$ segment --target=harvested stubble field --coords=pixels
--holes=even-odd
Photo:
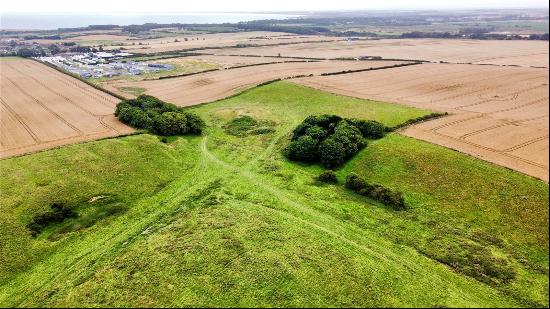
[[[82,35],[75,36],[58,39],[34,39],[31,41],[43,44],[59,44],[71,42],[74,42],[84,46],[90,45],[91,46],[95,45],[94,42],[111,42],[111,44],[117,44],[122,43],[132,38],[127,35],[120,33],[115,33],[110,34],[108,33],[92,33],[90,34],[82,33]]]
[[[1,73],[0,114],[0,154],[1,158],[49,148],[66,144],[130,133],[132,129],[119,122],[113,114],[117,99],[93,88],[86,84],[39,63],[34,61],[14,58],[3,58],[0,62]]]
[[[289,62],[297,62],[298,60],[292,58],[254,57],[228,56],[202,55],[198,56],[186,56],[174,57],[163,59],[151,59],[149,63],[162,63],[172,65],[174,69],[151,73],[146,73],[138,75],[123,75],[90,79],[91,82],[101,85],[107,83],[111,83],[116,80],[133,81],[152,80],[162,78],[169,76],[180,76],[215,70],[255,65],[266,64]]]
[[[548,185],[531,178],[436,145],[395,134],[372,142],[336,174],[341,184],[331,186],[314,180],[324,170],[321,166],[291,163],[281,154],[293,129],[308,115],[329,113],[379,121],[391,127],[431,111],[394,104],[338,96],[283,81],[249,90],[233,98],[190,108],[208,122],[203,136],[171,137],[166,143],[156,136],[144,134],[85,143],[0,161],[0,279],[0,307],[252,307],[406,307],[412,304],[419,307],[548,307]],[[343,181],[352,171],[387,187],[403,190],[411,209],[398,212],[344,189]],[[80,216],[48,225],[40,235],[32,237],[26,226],[33,216],[47,212],[55,200],[71,206]],[[257,135],[235,136],[225,131],[226,124],[242,114],[272,123],[274,132]]]
[[[132,96],[123,92],[119,89],[144,89],[146,93],[181,106],[186,106],[218,100],[235,94],[243,90],[268,81],[301,75],[319,74],[350,70],[357,70],[402,64],[406,62],[392,61],[320,61],[316,62],[300,62],[271,64],[223,70],[188,76],[169,79],[135,82],[123,81],[108,83],[103,86],[107,89],[125,96]]]
[[[235,48],[205,51],[217,54],[230,54],[253,55],[275,56],[279,54],[284,57],[304,57],[327,58],[375,56],[391,59],[423,60],[436,62],[443,61],[455,63],[470,63],[527,66],[548,67],[549,43],[542,41],[505,41],[471,40],[425,39],[388,39],[382,40],[334,41],[335,42],[309,43],[270,47]]]
[[[335,76],[317,77],[296,80],[301,84],[340,94],[398,103],[448,112],[454,115],[411,127],[405,130],[404,134],[446,146],[525,173],[548,181],[549,130],[548,123],[549,112],[548,81],[548,71],[545,69],[447,64],[424,64],[413,66]]]
[[[175,64],[184,63],[190,60],[195,61],[199,61],[208,63],[216,65],[222,68],[230,68],[239,66],[250,65],[279,62],[297,61],[298,60],[293,58],[271,57],[259,57],[241,56],[219,55],[202,55],[198,56],[191,56],[185,57],[171,58],[159,60],[155,60],[154,62],[166,63],[171,64]]]
[[[125,51],[132,53],[143,53],[148,54],[153,53],[166,52],[189,49],[205,48],[232,47],[238,45],[274,45],[305,42],[333,41],[342,40],[341,38],[313,35],[298,35],[275,32],[266,32],[257,31],[253,32],[226,33],[204,34],[182,35],[176,35],[168,37],[152,39],[128,39],[123,42]],[[119,46],[106,47],[108,48],[118,49]]]

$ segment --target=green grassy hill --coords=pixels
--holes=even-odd
[[[431,306],[499,307],[510,306],[548,306],[548,184],[435,145],[393,134],[373,142],[339,171],[340,185],[319,184],[314,178],[323,170],[320,166],[291,163],[280,154],[294,126],[311,114],[327,113],[377,120],[391,126],[425,114],[429,111],[332,95],[284,82],[279,82],[245,92],[239,96],[193,108],[210,126],[202,137],[173,137],[163,142],[158,137],[147,134],[90,142],[0,161],[0,306]],[[353,170],[370,180],[403,191],[412,208],[400,213],[343,188],[343,178]],[[37,214],[48,212],[53,201],[71,206],[80,216],[48,226],[34,239],[26,226]],[[270,125],[275,132],[237,137],[226,132],[227,123],[239,115],[249,115]]]

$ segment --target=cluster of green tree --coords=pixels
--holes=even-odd
[[[246,115],[241,116],[237,117],[227,123],[224,127],[226,133],[236,136],[242,137],[252,135],[257,135],[273,133],[275,131],[273,127],[274,125],[273,121],[263,120],[259,121],[250,116]]]
[[[423,32],[419,31],[409,32],[401,34],[400,38],[434,38],[457,39],[465,39],[488,40],[544,40],[548,41],[549,37],[548,33],[542,34],[521,35],[515,34],[489,33],[484,32],[480,30],[476,32],[471,32],[465,33],[461,32],[457,33],[443,32]]]
[[[235,25],[235,24],[224,23],[220,24],[194,24],[172,23],[165,24],[153,23],[147,23],[139,25],[130,25],[121,27],[123,31],[135,34],[142,32],[146,32],[150,31],[154,29],[165,28],[192,29],[201,29],[201,31],[212,32],[233,32],[235,28],[231,27]]]
[[[148,130],[156,134],[165,136],[170,135],[197,134],[201,134],[205,124],[201,118],[194,114],[187,112],[182,108],[172,104],[164,102],[154,97],[146,95],[140,95],[139,98],[121,101],[117,106],[115,113],[119,120],[133,127]]]
[[[326,170],[317,177],[317,180],[321,182],[332,184],[334,184],[338,183],[338,180],[336,175],[333,170]]]
[[[365,31],[360,31],[346,30],[348,31],[337,32],[333,32],[333,35],[340,37],[377,37],[380,35],[379,34],[372,32]]]
[[[268,24],[257,22],[250,22],[246,23],[239,23],[237,26],[239,29],[247,31],[258,31],[281,32],[305,35],[329,34],[332,32],[328,29],[323,27],[316,26],[296,25],[288,25]]]
[[[400,38],[458,38],[463,36],[458,34],[453,34],[449,32],[427,32],[415,31],[411,32],[402,33]]]
[[[62,50],[60,46],[56,44],[52,44],[48,46],[48,49],[52,55],[58,54],[58,53],[62,52]]]
[[[26,58],[33,57],[37,57],[46,56],[46,51],[42,48],[38,46],[34,46],[36,47],[25,47],[17,49],[15,53],[17,56]]]
[[[321,162],[326,168],[335,168],[341,166],[345,161],[349,159],[366,146],[365,138],[375,139],[382,138],[386,131],[386,127],[382,124],[378,122],[370,120],[347,119],[334,115],[322,115],[318,116],[309,116],[299,125],[294,129],[291,143],[285,151],[288,158],[293,161],[310,162]]]
[[[27,228],[31,231],[32,236],[35,237],[43,231],[50,224],[63,222],[66,218],[74,218],[79,215],[71,208],[61,203],[56,202],[50,205],[51,210],[45,213],[36,216],[32,218],[31,222],[27,224]]]
[[[92,48],[85,46],[74,46],[76,47],[72,47],[68,50],[71,52],[80,53],[84,53],[91,52],[92,50]]]
[[[58,28],[58,30],[56,30],[60,33],[69,32],[94,31],[92,30],[111,30],[116,29],[121,27],[117,25],[90,25],[85,27],[67,28]]]
[[[56,40],[60,40],[61,38],[61,36],[59,35],[46,35],[42,36],[36,35],[27,35],[22,38],[25,40],[34,40],[41,39]]]
[[[92,47],[92,48],[85,46],[77,46],[69,48],[69,51],[72,52],[79,53],[100,52],[104,50],[103,48],[104,47],[100,45],[98,48]],[[121,51],[119,50],[110,50],[109,52],[113,53],[117,53]],[[75,45],[70,45],[73,46]]]
[[[385,205],[390,207],[395,210],[404,210],[408,208],[408,206],[405,202],[404,197],[402,192],[398,191],[394,191],[381,185],[375,184],[370,184],[365,180],[357,175],[352,173],[346,177],[345,187],[361,195],[369,197],[380,202]]]

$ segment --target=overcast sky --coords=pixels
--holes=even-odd
[[[125,12],[129,13],[138,12],[193,12],[206,11],[210,12],[233,11],[296,11],[329,10],[372,9],[446,9],[469,8],[516,8],[537,7],[548,8],[548,0],[462,0],[458,1],[448,0],[381,0],[372,1],[364,0],[274,0],[270,1],[260,0],[161,0],[25,0],[21,1],[13,0],[2,1],[0,12]]]

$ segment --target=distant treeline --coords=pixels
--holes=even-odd
[[[383,14],[373,16],[341,17],[305,17],[276,20],[259,20],[236,23],[204,24],[169,23],[147,23],[139,25],[129,25],[125,26],[113,25],[91,25],[86,27],[72,28],[61,28],[57,30],[57,34],[49,32],[42,35],[33,34],[28,36],[28,39],[48,38],[58,39],[60,33],[100,30],[122,29],[126,33],[136,34],[162,28],[172,28],[203,31],[215,33],[249,31],[262,31],[281,32],[302,35],[323,35],[355,37],[396,38],[456,38],[479,39],[508,40],[548,40],[548,34],[514,35],[495,33],[495,26],[465,27],[456,32],[430,32],[416,31],[400,34],[381,34],[370,32],[347,30],[334,30],[343,26],[356,27],[366,26],[387,27],[429,26],[433,24],[431,20],[437,19],[440,23],[456,21],[457,16],[449,16],[437,14],[424,14],[419,16],[415,15],[394,13],[393,15]]]
[[[476,31],[476,32],[467,33],[466,31],[460,31],[459,33],[441,32],[425,32],[415,31],[401,34],[401,38],[433,38],[456,39],[466,39],[489,40],[544,40],[549,41],[549,33],[541,34],[520,35],[514,34],[488,33],[480,32]]]

